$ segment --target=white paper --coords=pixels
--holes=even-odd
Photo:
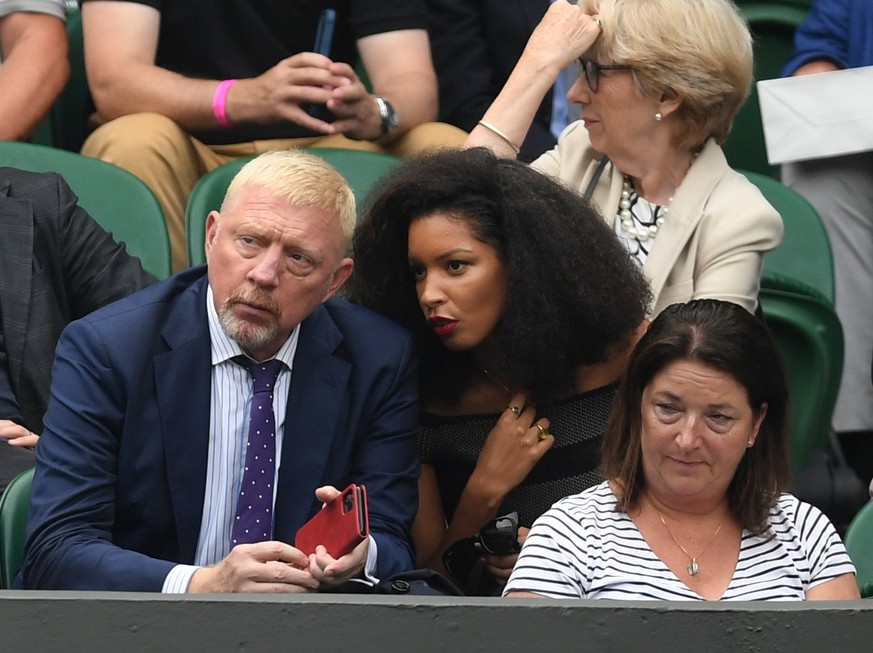
[[[808,75],[759,81],[757,87],[768,160],[771,165],[792,161],[814,159],[873,150],[873,66]]]

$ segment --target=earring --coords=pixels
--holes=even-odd
[[[748,447],[752,447],[754,443],[754,440],[750,438],[747,443]]]
[[[659,111],[657,112],[656,112],[654,117],[656,121],[661,121],[663,118],[663,114]]]

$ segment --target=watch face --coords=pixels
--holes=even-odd
[[[382,119],[382,127],[383,135],[388,134],[395,130],[399,124],[399,119],[392,105],[385,99],[377,97],[377,102],[379,106],[381,119]]]

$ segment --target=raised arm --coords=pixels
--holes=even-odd
[[[67,37],[63,21],[54,15],[25,12],[15,12],[0,19],[0,52],[3,62],[0,68],[0,140],[23,140],[29,137],[63,89],[69,77],[70,72]]]
[[[487,146],[501,156],[515,157],[518,153],[507,140],[519,147],[524,139],[540,104],[562,70],[591,47],[600,32],[595,18],[586,14],[578,7],[563,0],[556,0],[550,7],[543,19],[533,32],[522,55],[505,85],[482,119],[490,128],[480,124],[474,128],[466,142],[466,147]]]

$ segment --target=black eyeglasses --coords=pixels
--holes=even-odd
[[[587,83],[590,89],[595,94],[599,88],[599,80],[602,71],[619,70],[630,70],[633,66],[622,64],[600,64],[591,60],[579,57],[578,62],[586,78]]]
[[[471,537],[460,540],[451,546],[443,555],[443,562],[449,574],[459,582],[464,582],[471,572],[473,567],[483,552],[494,555],[506,555],[519,552],[518,535],[519,522],[517,511],[506,514],[495,518],[477,534]],[[480,546],[481,550],[476,548],[476,543]]]

